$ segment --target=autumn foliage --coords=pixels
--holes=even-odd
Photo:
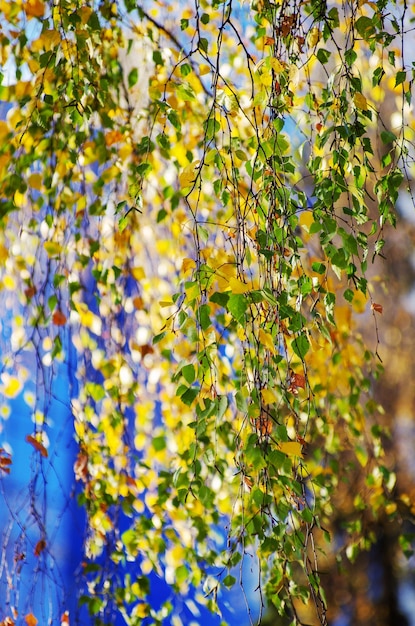
[[[378,518],[393,518],[394,473],[385,461],[379,405],[369,395],[381,369],[378,326],[385,304],[373,278],[404,179],[410,177],[413,122],[407,121],[413,76],[401,54],[408,9],[406,4],[389,12],[385,2],[251,2],[223,1],[135,3],[18,0],[0,3],[1,101],[5,104],[0,125],[0,283],[11,347],[2,358],[1,393],[9,402],[25,392],[29,360],[40,373],[36,399],[24,397],[36,416],[25,439],[41,480],[53,460],[48,451],[49,434],[60,422],[48,413],[47,397],[54,395],[53,380],[64,367],[77,369],[70,402],[78,451],[73,473],[79,500],[87,515],[81,601],[99,625],[109,615],[121,614],[127,624],[180,623],[178,604],[168,602],[158,611],[149,602],[151,574],[163,578],[177,597],[195,597],[197,603],[220,615],[222,590],[246,584],[244,563],[249,559],[258,575],[262,611],[267,602],[293,624],[329,624],[338,610],[327,602],[321,571],[336,559],[353,560],[377,540],[371,528]],[[13,467],[13,453],[1,439],[0,476],[5,488]],[[375,340],[368,350],[355,323],[359,314],[375,328]],[[385,96],[393,99],[401,123],[396,127],[380,113]],[[39,560],[53,553],[43,527],[33,551]],[[339,529],[336,511],[346,488],[350,504],[344,528]],[[135,580],[120,566],[134,561],[139,572]],[[37,624],[34,614],[26,614],[26,624]]]

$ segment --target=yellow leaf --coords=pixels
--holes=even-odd
[[[262,399],[264,404],[268,405],[269,404],[273,404],[276,400],[276,396],[273,390],[269,389],[262,389],[261,392]]]
[[[0,176],[3,176],[4,172],[5,172],[8,165],[9,165],[10,159],[9,155],[5,154],[0,156]],[[1,138],[0,140],[1,142]]]
[[[6,246],[0,243],[0,265],[4,265],[4,263],[8,257],[9,256],[8,249]]]
[[[385,511],[387,515],[391,515],[396,512],[397,508],[397,506],[396,502],[389,502],[385,507]]]
[[[8,290],[8,291],[12,291],[16,289],[16,283],[14,277],[10,275],[5,275],[3,280],[3,284],[4,288]]]
[[[185,168],[179,176],[179,183],[182,188],[186,188],[192,186],[196,179],[196,167],[192,164]]]
[[[361,465],[362,467],[366,467],[368,460],[368,454],[366,450],[362,447],[360,446],[356,446],[355,451],[356,457]]]
[[[235,276],[236,268],[235,269],[235,264],[231,262],[227,263],[224,263],[220,268],[220,272],[228,279]],[[216,267],[218,267],[218,263],[216,263]]]
[[[209,165],[210,164],[213,162],[218,153],[218,151],[215,147],[215,149],[210,149],[206,154],[204,160],[205,164]]]
[[[104,181],[106,183],[108,183],[112,181],[117,178],[120,173],[120,169],[116,166],[118,165],[113,165],[102,172],[101,177]],[[96,160],[98,159],[93,159]]]
[[[92,8],[87,6],[83,6],[79,9],[78,14],[80,17],[83,24],[87,23],[92,13]]]
[[[364,111],[368,110],[368,106],[366,98],[360,93],[355,93],[353,98],[355,106],[359,109],[364,110]]]
[[[90,311],[85,303],[75,303],[75,307],[79,315],[81,324],[86,328],[96,335],[101,335],[102,327],[102,320],[96,315]]]
[[[15,86],[15,94],[18,99],[22,98],[27,95],[30,95],[32,91],[33,87],[33,83],[30,81],[18,81]]]
[[[5,121],[0,120],[0,141],[2,141],[9,135],[10,131],[10,129],[8,125]]]
[[[185,273],[189,270],[192,269],[196,268],[196,264],[194,260],[190,258],[184,258],[182,262],[182,272]]]
[[[298,442],[283,442],[279,444],[280,450],[284,453],[290,456],[297,456],[301,458],[303,458],[302,451],[302,445]]]
[[[42,178],[41,174],[37,173],[33,173],[35,174],[30,175],[28,179],[29,186],[34,189],[39,190],[41,189],[42,185]]]
[[[135,280],[137,281],[141,280],[145,278],[145,272],[143,268],[141,267],[134,267],[131,269],[131,273]]]
[[[32,44],[32,51],[38,52],[43,49],[47,51],[57,46],[60,41],[60,37],[59,32],[55,30],[50,29],[43,32],[39,37],[39,38],[34,40]]]
[[[249,291],[249,287],[246,283],[239,279],[232,276],[229,280],[229,287],[231,290],[233,294],[241,294],[245,293]]]
[[[119,158],[123,161],[127,159],[131,154],[133,150],[133,148],[129,143],[128,145],[127,143],[122,145],[118,152]]]
[[[303,227],[305,227],[308,231],[311,225],[314,221],[313,211],[306,210],[308,211],[303,211],[300,213],[299,220],[299,224]]]
[[[200,293],[200,286],[196,281],[195,283],[185,287],[186,295],[189,301],[190,301],[198,297]]]
[[[310,29],[308,36],[308,42],[310,47],[313,47],[317,45],[321,38],[321,32],[319,28],[315,27],[314,27]]]
[[[45,241],[43,245],[47,253],[50,258],[54,258],[60,254],[62,250],[62,246],[58,243],[53,241]]]
[[[277,74],[283,72],[284,70],[284,66],[277,58],[273,57],[270,59],[270,63],[271,67]]]
[[[150,608],[148,604],[140,602],[134,609],[134,615],[138,617],[139,618],[144,618],[150,615]]]
[[[3,385],[2,394],[8,398],[15,398],[20,392],[22,388],[22,382],[18,378],[7,375],[9,374],[4,373],[1,378],[2,378]]]
[[[260,343],[272,353],[275,354],[276,350],[275,345],[273,338],[271,334],[266,332],[261,328],[259,331],[258,336]]]
[[[28,0],[24,5],[24,10],[28,18],[39,17],[43,17],[45,10],[45,3],[41,0]]]
[[[53,29],[48,29],[42,33],[41,38],[45,46],[45,50],[50,50],[56,47],[60,43],[61,39],[60,35],[58,31]]]
[[[352,302],[352,306],[354,310],[358,313],[363,313],[365,310],[368,299],[368,296],[363,294],[359,291],[357,291],[354,295]]]
[[[272,82],[272,74],[267,71],[266,71],[262,73],[260,77],[260,81],[264,86],[269,87],[271,86]]]
[[[17,207],[22,208],[25,206],[26,202],[26,195],[17,190],[14,195],[14,202]]]

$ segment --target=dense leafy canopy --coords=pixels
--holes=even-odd
[[[101,3],[0,0],[1,101],[4,105],[0,128],[0,269],[2,297],[10,330],[10,348],[2,354],[2,395],[11,400],[24,391],[27,359],[37,367],[35,397],[25,397],[35,416],[33,431],[27,436],[39,479],[50,461],[48,432],[60,426],[48,413],[48,397],[54,393],[54,380],[76,348],[76,384],[71,391],[78,454],[74,470],[88,518],[84,571],[89,586],[81,599],[99,624],[119,611],[127,624],[160,623],[171,614],[181,623],[172,602],[156,611],[148,601],[150,572],[156,572],[183,598],[195,587],[197,602],[220,614],[221,589],[244,584],[244,561],[255,562],[261,596],[296,623],[329,623],[321,572],[335,555],[352,559],[375,540],[372,520],[395,516],[394,475],[384,458],[378,407],[368,393],[380,367],[377,342],[367,351],[355,326],[356,313],[371,317],[376,333],[381,308],[374,291],[372,264],[383,248],[385,226],[394,223],[397,194],[412,168],[413,122],[409,122],[413,69],[403,56],[405,33],[410,27],[409,7],[378,1],[325,4],[321,0],[243,3],[215,0]],[[353,492],[347,525],[340,532],[334,521],[345,490]],[[13,467],[13,453],[4,441],[0,461],[4,489]],[[39,525],[38,558],[48,558],[48,537]],[[140,574],[133,580],[120,565],[135,560]]]

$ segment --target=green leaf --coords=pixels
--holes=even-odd
[[[350,66],[352,66],[355,62],[357,58],[357,53],[352,49],[347,49],[345,52],[345,62]]]
[[[193,364],[188,364],[182,368],[181,372],[184,378],[188,384],[192,384],[195,381],[196,375],[195,369]]]
[[[164,61],[161,52],[158,50],[154,50],[153,53],[153,61],[155,64],[156,65],[164,65]]]
[[[218,410],[217,416],[219,420],[223,417],[225,413],[228,406],[228,401],[227,396],[223,395],[219,397]]]
[[[101,26],[98,15],[95,11],[93,11],[90,16],[88,20],[88,25],[91,30],[96,31],[100,31],[101,27]]]
[[[357,19],[355,26],[358,33],[363,39],[367,41],[375,35],[376,31],[375,27],[373,23],[372,19],[366,16],[362,16]]]
[[[190,64],[188,63],[183,63],[180,67],[180,72],[183,77],[185,77],[189,75],[192,71],[192,68]]]
[[[378,67],[374,70],[372,80],[372,86],[374,87],[379,85],[382,79],[385,74],[383,67]]]
[[[176,91],[179,98],[183,101],[187,102],[187,101],[191,102],[196,100],[196,96],[192,87],[188,84],[180,84],[176,86]]]
[[[124,216],[120,218],[118,222],[118,228],[120,233],[122,233],[124,231],[128,224],[128,218],[125,216]]]
[[[245,320],[245,313],[248,307],[247,297],[242,294],[231,294],[228,299],[227,306],[228,309],[237,322],[243,325]]]
[[[302,361],[308,352],[310,347],[310,343],[306,335],[303,333],[292,341],[291,346],[295,354],[296,354]]]
[[[246,399],[242,393],[240,392],[242,391],[237,391],[235,395],[235,400],[236,406],[239,411],[243,413],[247,413],[247,404]]]
[[[233,587],[236,582],[236,578],[228,574],[223,580],[222,583],[227,587]]]
[[[208,49],[208,39],[201,37],[199,40],[199,47],[203,52],[207,53]]]
[[[301,517],[302,517],[306,523],[311,524],[313,521],[314,517],[312,511],[307,507],[305,507],[301,512]]]
[[[328,61],[331,55],[331,52],[325,49],[322,48],[318,49],[318,50],[316,55],[321,64],[326,64]]]
[[[152,443],[153,446],[156,451],[160,451],[166,448],[166,443],[165,436],[159,436],[153,438]]]
[[[326,267],[324,263],[318,262],[313,262],[312,265],[312,270],[317,273],[321,275],[323,275],[326,271]]]
[[[406,71],[398,71],[395,78],[395,87],[399,86],[401,84],[406,80],[406,75],[407,77]]]
[[[128,84],[129,88],[132,88],[137,83],[138,79],[138,70],[137,68],[133,68],[129,73],[128,76]]]
[[[188,387],[180,396],[180,397],[183,403],[188,406],[191,406],[198,395],[199,395],[200,391],[198,388],[194,387]]]
[[[246,450],[246,458],[247,464],[252,466],[254,470],[259,470],[264,468],[268,465],[260,449],[256,447],[248,447]]]
[[[154,336],[152,341],[153,345],[155,345],[161,341],[163,340],[167,333],[164,331],[159,334]]]
[[[211,325],[210,313],[210,309],[209,305],[204,304],[199,307],[198,312],[198,317],[200,325],[203,331],[206,331]]]
[[[226,307],[229,299],[229,293],[227,292],[214,292],[210,297],[210,302],[215,303],[223,307]]]
[[[348,289],[344,291],[343,295],[346,300],[351,303],[353,301],[354,295],[354,291],[350,289]]]

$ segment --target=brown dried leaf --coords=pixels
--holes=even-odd
[[[264,412],[260,417],[256,418],[254,421],[254,425],[257,432],[263,436],[270,435],[272,433],[273,423],[272,419],[267,416]]]
[[[34,549],[34,555],[37,557],[39,557],[46,547],[46,543],[45,539],[40,539],[37,543]]]
[[[253,484],[252,479],[249,477],[245,475],[243,476],[243,480],[245,487],[249,490],[247,491],[251,491]]]
[[[2,471],[8,474],[10,473],[10,467],[8,467],[12,464],[12,460],[9,454],[2,448],[0,448],[0,471]]]
[[[383,306],[381,304],[373,303],[371,305],[371,309],[381,314],[383,313]]]
[[[63,313],[58,309],[53,313],[52,318],[52,322],[57,326],[62,326],[66,324],[67,320],[67,319],[64,313]]]
[[[88,479],[88,456],[85,452],[81,450],[78,454],[77,458],[74,464],[74,468],[75,478],[77,481],[81,481],[86,483]]]
[[[28,626],[36,626],[38,623],[38,621],[35,616],[31,613],[29,614],[27,614],[24,619],[27,625]]]
[[[29,443],[44,457],[47,458],[48,454],[47,450],[44,445],[40,442],[34,437],[30,435],[27,435],[25,439]]]

